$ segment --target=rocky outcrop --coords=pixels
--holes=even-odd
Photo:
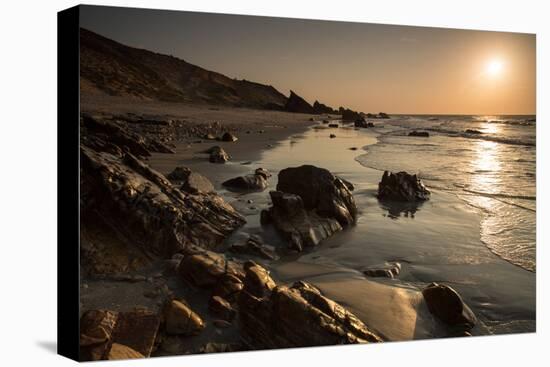
[[[224,149],[218,146],[213,146],[215,147],[210,148],[204,152],[209,154],[209,162],[214,163],[224,163],[230,160],[230,156],[226,153]]]
[[[134,256],[127,256],[131,252],[142,253],[144,258],[160,257],[169,258],[175,253],[194,246],[205,248],[218,245],[231,233],[245,222],[244,218],[219,196],[213,193],[190,195],[176,188],[161,174],[154,170],[130,153],[126,153],[121,157],[105,152],[98,152],[87,146],[81,145],[81,172],[80,176],[81,204],[81,259],[84,270],[94,273],[101,272],[108,268],[113,271],[126,271]],[[105,264],[112,264],[111,268]]]
[[[381,112],[378,113],[378,118],[385,119],[389,119],[390,117],[387,113]]]
[[[214,187],[210,181],[204,176],[196,172],[191,171],[188,167],[176,167],[167,177],[173,182],[181,184],[180,190],[192,194],[206,193],[210,193],[214,192]]]
[[[133,311],[120,312],[105,310],[88,310],[82,316],[80,322],[80,360],[87,361],[127,358],[123,355],[136,357],[149,357],[153,349],[160,324],[160,317],[153,312],[143,309],[137,309]],[[115,349],[111,352],[113,345]]]
[[[205,327],[204,322],[200,316],[190,309],[188,305],[181,301],[173,300],[166,304],[164,311],[165,327],[166,334],[189,336],[199,334]]]
[[[382,200],[407,201],[411,202],[416,201],[428,200],[430,196],[430,192],[416,175],[412,175],[405,172],[392,173],[392,172],[385,171],[384,173],[378,189],[378,198]]]
[[[354,315],[337,303],[323,296],[320,291],[308,283],[298,282],[289,287],[285,286],[277,286],[266,270],[253,262],[245,263],[246,277],[244,283],[244,288],[239,299],[239,312],[240,326],[245,344],[251,349],[282,348],[361,343],[378,342],[383,340],[379,337]]]
[[[238,177],[230,179],[221,184],[231,190],[240,191],[262,191],[266,189],[268,185],[267,178],[272,175],[266,170],[262,168],[257,168],[253,174]]]
[[[362,114],[359,112],[354,111],[346,108],[340,107],[339,112],[342,116],[342,120],[349,121],[354,121],[362,118]]]
[[[424,131],[419,131],[413,130],[415,131],[409,132],[408,136],[415,137],[428,137],[430,136],[428,132]]]
[[[313,107],[301,97],[291,90],[290,95],[287,101],[284,109],[289,112],[304,113],[311,114],[315,113]]]
[[[313,105],[313,112],[316,114],[335,114],[339,112],[330,107],[326,105],[321,103],[316,100]]]
[[[327,170],[313,166],[307,165],[295,168],[288,168],[281,171],[278,176],[277,191],[270,192],[273,206],[266,210],[262,211],[261,217],[262,225],[271,223],[288,242],[290,248],[300,251],[306,246],[313,246],[343,228],[355,223],[357,212],[355,202],[350,190],[342,180],[332,174]]]
[[[473,312],[463,301],[459,294],[452,288],[448,286],[435,283],[430,283],[422,292],[425,301],[431,313],[446,324],[453,326],[462,326],[467,329],[471,329],[476,324],[477,320]]]

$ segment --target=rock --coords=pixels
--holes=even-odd
[[[262,240],[259,236],[251,235],[244,244],[234,244],[229,247],[229,251],[236,253],[245,254],[249,254],[270,260],[276,259],[276,255],[273,251],[266,247]]]
[[[211,288],[217,284],[222,276],[230,273],[238,278],[243,278],[242,270],[238,264],[226,260],[224,255],[210,251],[206,251],[201,253],[186,256],[180,263],[178,267],[178,272],[181,277],[198,287]]]
[[[392,173],[392,172],[385,171],[384,173],[378,189],[378,198],[384,200],[407,201],[413,201],[428,200],[430,196],[430,192],[416,175],[412,175],[405,172]]]
[[[316,100],[313,105],[313,110],[315,114],[335,114],[339,111],[337,111],[330,107],[326,105],[321,103]]]
[[[240,278],[232,274],[227,273],[219,277],[211,295],[215,296],[219,296],[231,302],[235,301],[242,290],[244,286]]]
[[[166,177],[174,182],[178,182],[182,184],[180,190],[187,192],[191,194],[205,193],[209,193],[214,192],[214,188],[211,182],[204,176],[185,167],[177,167]]]
[[[86,146],[81,146],[80,194],[81,206],[81,261],[84,271],[90,273],[105,273],[126,272],[141,261],[145,264],[153,257],[169,258],[175,253],[184,251],[192,247],[209,248],[219,245],[229,234],[245,223],[245,219],[219,196],[213,193],[207,194],[188,195],[177,189],[161,174],[151,168],[134,156],[128,153],[121,158],[105,152],[97,152]]]
[[[354,121],[362,118],[362,117],[361,113],[348,109],[346,109],[342,107],[340,107],[339,112],[341,114],[342,118],[342,120],[347,121]]]
[[[309,165],[302,165],[304,166],[283,169],[278,175],[278,179],[277,190],[286,193],[294,194],[302,197],[305,210],[314,210],[320,215],[325,217],[334,218],[344,227],[348,226],[355,223],[357,212],[355,201],[351,193],[342,180],[332,174],[328,170]]]
[[[118,312],[103,310],[92,310],[84,312],[80,320],[80,359],[83,361],[94,361],[104,359],[108,352],[109,345],[112,341],[113,332],[115,328],[118,316]]]
[[[184,303],[176,300],[172,300],[165,307],[164,313],[166,325],[165,327],[168,334],[189,336],[193,335],[197,335],[205,328],[205,324],[200,316],[194,312]]]
[[[206,194],[214,192],[214,187],[210,180],[204,176],[196,172],[191,171],[189,175],[180,188],[180,190],[187,192],[191,194],[206,193]]]
[[[336,138],[336,135],[334,134],[330,134],[330,136],[328,137],[332,138]]]
[[[158,314],[146,309],[137,309],[133,311],[121,312],[120,311],[114,334],[114,341],[131,348],[140,353],[145,357],[149,357],[154,347],[160,324],[160,318]]]
[[[228,142],[234,142],[238,140],[238,138],[234,135],[232,133],[226,132],[222,135],[221,140],[221,141]]]
[[[356,119],[354,123],[354,126],[360,128],[370,128],[374,127],[374,124],[371,122],[367,122],[364,117],[362,117],[357,119]]]
[[[254,173],[256,175],[260,175],[267,179],[272,176],[270,172],[266,169],[259,167],[261,168],[257,168]]]
[[[366,276],[373,277],[379,277],[394,278],[398,276],[400,272],[401,268],[401,264],[397,262],[393,263],[387,263],[381,266],[374,266],[363,270],[363,272]]]
[[[254,263],[245,266],[246,272],[245,285],[239,300],[239,314],[241,331],[245,344],[252,349],[263,349],[297,347],[377,342],[383,341],[355,316],[340,305],[322,295],[319,290],[304,282],[298,282],[290,287],[276,285],[265,269]]]
[[[120,312],[105,310],[88,310],[82,316],[80,322],[80,357],[82,361],[90,361],[106,359],[128,355],[133,355],[137,358],[149,357],[154,346],[160,324],[160,318],[156,313],[143,309],[137,309],[133,311]],[[116,348],[110,357],[111,346],[116,343],[122,345]]]
[[[455,290],[448,286],[435,283],[430,283],[422,292],[425,301],[431,313],[446,324],[453,326],[460,325],[470,329],[476,324],[477,320],[472,310],[465,304],[460,296]]]
[[[359,148],[356,147],[350,147],[349,150],[355,151]]]
[[[224,163],[230,160],[230,156],[222,148],[218,146],[215,146],[205,151],[210,154],[209,157],[209,161],[212,163]]]
[[[349,191],[354,191],[354,185],[350,182],[340,177],[338,177],[344,184]]]
[[[228,321],[232,321],[236,316],[236,312],[228,301],[219,296],[212,296],[209,302],[209,309],[211,313],[219,317],[224,320]]]
[[[464,133],[477,135],[484,134],[481,131],[472,129],[468,129],[464,131],[466,132]]]
[[[203,139],[208,140],[216,140],[216,138],[213,134],[209,133],[205,134],[203,137]]]
[[[285,105],[284,110],[291,112],[302,113],[313,114],[315,113],[313,107],[301,97],[297,95],[294,91],[290,90],[290,95]]]
[[[328,126],[330,128],[338,128],[339,126],[338,124],[334,123],[329,123]]]
[[[230,189],[238,191],[262,191],[266,189],[268,185],[267,179],[263,171],[259,174],[255,173],[249,175],[236,177],[223,182],[222,185]]]
[[[278,176],[277,191],[270,192],[273,206],[266,211],[261,212],[261,224],[272,223],[275,227],[288,242],[290,248],[300,251],[306,246],[314,246],[337,231],[355,223],[357,212],[355,202],[350,190],[343,181],[324,169],[312,166],[303,166],[295,168],[288,168],[281,171]]]
[[[378,114],[378,118],[385,119],[389,119],[390,117],[389,115],[383,112],[379,112]]]
[[[423,131],[419,131],[413,130],[415,131],[409,132],[408,136],[415,137],[428,137],[430,136],[428,132]]]
[[[200,353],[214,353],[231,352],[238,351],[242,350],[242,349],[241,345],[234,343],[218,343],[208,342],[202,349],[201,347]]]
[[[145,358],[145,356],[131,348],[121,344],[117,343],[113,343],[106,359],[109,360],[125,360],[130,359]]]

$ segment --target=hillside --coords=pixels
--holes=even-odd
[[[242,107],[276,109],[282,110],[288,99],[273,87],[248,81],[232,79],[219,73],[209,71],[172,56],[164,55],[141,49],[129,47],[104,37],[85,29],[81,28],[80,33],[81,66],[80,73],[82,93],[103,93],[115,96],[129,96],[142,99],[175,102],[202,103]]]

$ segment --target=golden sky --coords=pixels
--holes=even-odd
[[[317,100],[334,107],[344,106],[365,112],[380,112],[414,114],[536,114],[536,35],[526,34],[322,21],[152,10],[84,6],[81,16],[81,26],[125,44],[175,56],[197,65],[232,77],[269,84],[288,95],[290,88],[311,103]]]

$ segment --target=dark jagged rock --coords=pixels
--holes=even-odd
[[[324,239],[345,227],[355,223],[357,210],[354,199],[351,192],[343,181],[333,175],[327,170],[320,168],[306,165],[300,167],[283,169],[278,176],[277,191],[270,192],[273,207],[261,212],[261,224],[267,224],[272,223],[279,232],[288,242],[290,248],[300,251],[306,246],[314,246]]]
[[[265,269],[250,261],[245,266],[246,272],[245,285],[239,300],[239,310],[240,326],[245,344],[252,349],[300,347],[343,344],[378,342],[383,341],[355,316],[337,303],[323,296],[319,290],[309,284],[302,282],[295,283],[290,287],[276,285]]]
[[[484,134],[481,131],[473,129],[469,129],[465,130],[465,133],[470,134],[479,135]]]
[[[224,149],[218,146],[214,146],[206,151],[205,152],[209,154],[209,161],[212,163],[224,163],[230,160],[230,156],[226,153]]]
[[[294,194],[300,196],[302,199],[306,210],[314,210],[322,216],[335,218],[343,227],[348,226],[354,223],[356,218],[357,210],[353,196],[341,179],[335,176],[327,170],[310,165],[302,165],[304,166],[283,169],[278,175],[278,179],[277,190],[286,193]]]
[[[321,103],[316,100],[313,105],[313,112],[316,114],[335,114],[338,112],[337,111],[330,107],[326,105]]]
[[[339,112],[342,116],[342,120],[347,121],[354,121],[362,118],[362,114],[359,112],[353,111],[353,110],[340,107]]]
[[[241,191],[262,191],[266,189],[268,185],[267,179],[270,175],[268,171],[261,168],[259,168],[252,174],[237,177],[224,181],[222,185],[232,190]]]
[[[448,286],[435,283],[430,283],[422,292],[424,298],[431,313],[446,324],[453,326],[460,325],[470,329],[476,324],[477,320],[475,315],[471,309],[465,304],[459,294],[452,288]]]
[[[249,254],[270,260],[276,259],[275,253],[265,245],[260,237],[251,234],[246,242],[242,244],[234,244],[229,247],[229,251],[236,253],[245,254]]]
[[[355,188],[354,185],[350,182],[340,177],[338,177],[344,184],[348,189],[350,191],[354,191]]]
[[[137,309],[133,311],[120,312],[105,310],[90,310],[85,312],[80,319],[80,359],[83,361],[91,361],[108,359],[112,359],[123,352],[122,350],[116,350],[110,355],[113,344],[119,344],[128,348],[118,348],[125,349],[125,353],[132,354],[138,356],[136,353],[145,357],[149,357],[154,346],[160,324],[160,318],[157,314],[147,310],[141,309]]]
[[[170,258],[174,253],[183,251],[189,246],[208,248],[218,245],[231,233],[245,222],[244,218],[219,196],[215,194],[188,195],[174,187],[163,175],[152,169],[130,153],[121,158],[105,152],[97,152],[86,146],[81,146],[81,172],[80,176],[81,202],[81,260],[84,269],[93,273],[107,271],[118,272],[127,270],[136,254],[148,254],[144,258],[159,257]]]
[[[167,176],[171,181],[180,183],[181,185],[180,189],[185,192],[192,194],[205,193],[210,193],[214,192],[214,187],[210,181],[204,176],[185,167],[177,167]]]
[[[373,277],[379,277],[394,278],[398,276],[401,270],[401,264],[397,262],[393,263],[387,263],[381,266],[375,266],[364,269],[363,272],[366,276]]]
[[[291,90],[290,95],[286,103],[285,108],[286,111],[300,113],[306,113],[311,114],[315,113],[313,107],[301,97]]]
[[[220,140],[226,142],[234,142],[238,140],[238,139],[235,135],[231,134],[233,133],[225,132],[222,136]]]
[[[383,112],[379,112],[378,114],[378,118],[385,119],[389,119],[390,117],[389,115]]]
[[[336,138],[336,135],[334,134],[330,134],[330,136],[328,137],[332,138]]]
[[[418,131],[414,130],[416,131],[409,132],[408,136],[415,137],[428,137],[430,136],[428,132],[422,131]]]
[[[382,200],[409,201],[415,201],[428,200],[430,196],[430,192],[416,175],[412,175],[405,172],[392,173],[392,172],[385,171],[384,173],[378,189],[378,198]]]
[[[164,311],[165,327],[166,334],[189,336],[199,334],[205,327],[204,322],[200,316],[190,309],[188,305],[183,302],[176,300],[172,300],[166,304]]]

